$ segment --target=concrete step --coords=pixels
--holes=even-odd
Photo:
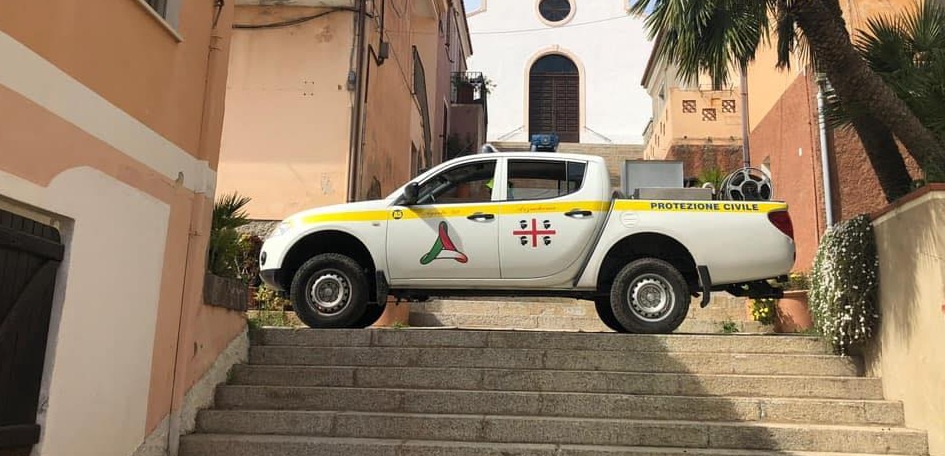
[[[245,386],[224,386],[217,389],[215,407],[221,409],[385,412],[431,414],[464,414],[657,420],[757,421],[761,422],[869,425],[902,425],[903,411],[900,403],[883,401],[734,397],[656,396],[596,393],[385,389],[373,388]]]
[[[734,375],[712,375],[585,371],[443,368],[337,367],[236,365],[229,384],[239,385],[388,388],[450,389],[492,391],[535,391],[635,394],[654,395],[697,396],[783,397],[805,398],[883,400],[882,382],[877,378]]]
[[[903,428],[795,424],[670,421],[511,416],[289,411],[216,411],[199,414],[197,425],[198,431],[204,433],[292,435],[418,440],[441,440],[475,442],[704,448],[872,453],[928,454],[927,433]]]
[[[228,434],[197,434],[182,437],[181,456],[296,456],[300,455],[319,456],[511,456],[605,456],[623,455],[644,456],[813,456],[873,456],[865,453],[838,453],[789,451],[725,450],[663,447],[628,447],[545,444],[518,444],[438,441],[414,441],[395,439],[374,439]]]
[[[523,298],[519,299],[477,298],[455,299],[451,298],[410,304],[410,326],[430,327],[487,328],[555,330],[594,332],[612,332],[600,320],[591,301],[572,299]],[[723,294],[715,294],[707,308],[700,307],[698,299],[694,299],[685,321],[675,332],[683,334],[720,333],[725,322],[733,322],[741,333],[768,333],[771,329],[749,319],[745,307],[745,299]]]
[[[478,314],[499,313],[510,315],[579,316],[598,318],[592,301],[577,299],[561,298],[449,298],[419,303],[411,303],[411,310],[416,312],[437,313],[449,312]],[[748,321],[748,316],[745,305],[745,298],[734,297],[726,294],[713,295],[708,306],[702,309],[699,298],[694,298],[691,302],[688,314],[690,318],[711,320],[730,319]]]
[[[562,331],[609,333],[615,332],[608,328],[596,317],[583,317],[575,316],[565,317],[541,315],[516,315],[453,313],[424,313],[411,310],[409,317],[409,324],[414,327],[429,328],[482,329]],[[763,334],[773,332],[772,328],[756,322],[739,321],[722,319],[715,320],[687,319],[672,333],[677,334],[721,334],[726,324],[734,324],[737,333],[748,334]]]
[[[337,347],[322,347],[316,350],[305,347],[283,346],[255,346],[250,349],[250,364],[265,365],[358,366],[421,367],[452,367],[565,370],[581,370],[633,372],[762,375],[844,376],[856,376],[859,369],[851,359],[825,355],[800,355],[676,352],[631,352],[584,350],[464,348]]]
[[[828,354],[828,349],[821,339],[814,337],[787,335],[649,335],[609,333],[599,334],[523,331],[426,329],[311,330],[307,329],[268,329],[256,331],[252,334],[254,346],[379,347],[413,348],[430,347],[568,350],[590,350],[596,352],[661,352],[665,353],[684,352],[719,353]]]

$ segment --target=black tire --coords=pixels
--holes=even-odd
[[[616,319],[627,332],[649,334],[668,334],[675,330],[684,320],[688,312],[690,300],[686,281],[680,272],[670,264],[662,260],[651,258],[646,258],[629,262],[617,275],[612,285],[610,298],[611,308]]]
[[[368,280],[363,268],[354,260],[344,255],[329,253],[315,256],[304,263],[294,275],[290,290],[290,297],[294,310],[301,321],[311,328],[352,328],[362,317],[368,308]],[[320,299],[314,299],[315,286],[319,287]]]
[[[386,308],[387,307],[383,305],[369,304],[366,309],[363,315],[353,324],[352,328],[366,328],[378,321],[383,314]]]
[[[610,297],[597,297],[594,301],[597,314],[601,321],[610,329],[617,332],[626,332],[626,330],[619,322],[614,315],[611,306]]]

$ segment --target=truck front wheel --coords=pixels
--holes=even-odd
[[[612,310],[610,298],[608,297],[599,297],[594,299],[595,309],[601,321],[610,329],[617,332],[626,332],[626,331],[614,315]]]
[[[291,284],[290,295],[293,307],[299,319],[311,328],[346,328],[355,327],[367,310],[368,298],[368,281],[363,269],[356,261],[344,255],[329,253],[315,256],[303,264],[296,273]]]
[[[690,302],[687,283],[681,273],[670,264],[662,260],[651,258],[645,258],[630,262],[617,275],[611,287],[611,309],[615,318],[626,331],[631,333],[668,334],[675,330],[683,321],[687,314]]]

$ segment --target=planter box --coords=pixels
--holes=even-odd
[[[250,297],[248,286],[238,279],[220,277],[210,273],[206,273],[203,290],[203,298],[205,304],[242,312],[246,311]]]

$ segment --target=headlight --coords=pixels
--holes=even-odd
[[[282,235],[288,232],[292,228],[292,223],[288,221],[283,221],[269,234],[268,238],[274,238]]]

